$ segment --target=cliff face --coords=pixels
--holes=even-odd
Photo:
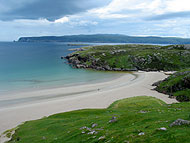
[[[79,51],[76,52],[65,57],[71,65],[77,68],[90,68],[98,70],[119,71],[135,71],[139,70],[148,71],[161,71],[159,70],[168,71],[173,71],[181,69],[190,67],[190,50],[189,48],[182,45],[172,46],[138,45],[119,45],[115,46],[99,46],[86,48],[85,50]]]

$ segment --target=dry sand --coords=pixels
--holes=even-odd
[[[117,79],[108,82],[77,86],[50,89],[20,93],[12,95],[0,96],[0,134],[9,129],[13,128],[22,123],[29,120],[33,120],[37,119],[57,113],[65,112],[69,111],[82,109],[101,108],[106,108],[115,101],[126,98],[138,96],[151,96],[160,99],[169,104],[177,102],[175,99],[171,99],[166,95],[157,92],[151,89],[155,88],[151,86],[154,82],[161,80],[168,76],[161,72],[137,72],[133,74],[127,74]],[[0,142],[4,142],[1,139]]]

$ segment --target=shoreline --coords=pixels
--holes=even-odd
[[[48,89],[65,88],[69,87],[78,86],[84,85],[91,84],[103,83],[111,81],[119,78],[127,73],[131,74],[131,72],[124,72],[120,71],[116,72],[112,71],[97,71],[100,72],[105,73],[109,72],[109,74],[113,74],[113,76],[111,77],[106,77],[102,79],[91,80],[82,82],[74,82],[65,84],[63,83],[64,84],[52,85],[47,85],[43,86],[31,87],[20,89],[8,90],[10,91],[4,90],[6,91],[2,90],[2,92],[0,89],[0,98],[4,96],[11,96],[15,94],[15,93],[17,94],[29,92],[36,91],[46,90]],[[88,71],[96,71],[93,69],[88,69]]]
[[[127,83],[136,78],[136,76],[138,75],[127,72],[125,73],[124,73],[109,79],[102,80],[98,82],[98,81],[87,83],[87,82],[80,84],[72,84],[69,86],[57,86],[49,88],[44,88],[33,90],[34,89],[29,90],[25,90],[16,92],[11,92],[0,96],[0,112],[3,108],[4,109],[2,105],[4,101],[15,100],[22,99],[26,99],[25,101],[26,103],[26,100],[32,98],[32,103],[34,103],[34,99],[39,100],[42,98],[45,101],[53,99],[57,99],[62,97],[66,98],[65,97],[69,96],[69,97],[82,94],[87,93],[98,91],[98,89],[102,91],[110,87],[114,85],[112,84],[117,84],[117,86],[121,86],[119,82],[123,81],[122,82],[121,85],[124,81],[124,79],[127,80]],[[8,107],[11,108],[13,107]]]
[[[71,87],[52,89],[41,91],[28,93],[28,97],[39,99],[38,97],[49,97],[53,95],[60,96],[56,98],[51,98],[44,100],[28,102],[29,103],[22,104],[7,108],[0,108],[0,121],[2,124],[0,128],[0,134],[9,129],[14,128],[20,124],[26,121],[39,119],[45,116],[53,115],[53,114],[83,109],[96,109],[107,108],[109,105],[118,100],[138,96],[150,96],[155,97],[169,104],[178,102],[174,99],[168,98],[168,95],[165,95],[152,90],[154,88],[152,84],[167,77],[163,72],[135,72],[134,75],[128,76],[130,75],[124,75],[117,79],[111,81],[100,83],[86,85],[82,85]],[[0,101],[6,100],[10,100],[21,99],[25,96],[26,98],[26,92],[25,94],[15,95],[12,97],[5,98],[0,97]],[[64,94],[74,93],[78,93],[79,94],[74,94],[70,96],[64,96]]]

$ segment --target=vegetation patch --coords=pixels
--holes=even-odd
[[[164,80],[154,84],[154,85],[158,87],[154,88],[159,92],[170,95],[170,97],[175,97],[178,101],[183,102],[185,102],[190,101],[190,69],[184,69],[186,70],[182,70],[170,76]]]
[[[189,143],[190,137],[190,121],[190,104],[186,103],[181,103],[169,105],[155,98],[151,97],[135,97],[132,98],[121,100],[114,103],[107,109],[101,109],[81,110],[58,114],[48,117],[39,120],[29,121],[21,125],[17,128],[15,133],[9,143],[17,142],[22,143],[26,143],[30,142],[35,143],[107,143],[105,142],[114,143],[143,143],[147,142],[160,143],[177,143],[181,142],[185,143]]]

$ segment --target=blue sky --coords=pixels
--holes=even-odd
[[[0,0],[0,41],[5,41],[16,40],[22,36],[42,36],[55,35],[57,36],[62,35],[85,34],[95,34],[99,33],[110,34],[121,34],[137,36],[172,36],[190,38],[190,1],[186,0]]]

